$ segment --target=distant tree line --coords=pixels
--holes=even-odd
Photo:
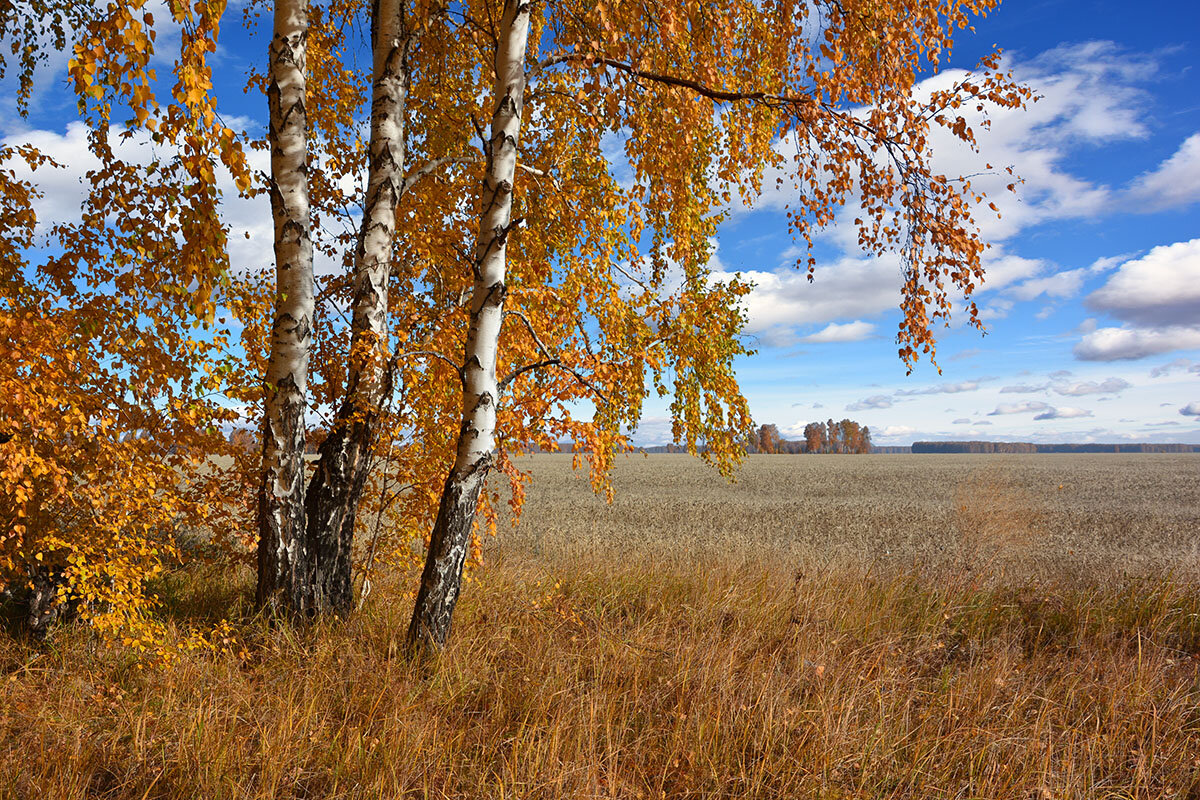
[[[933,442],[918,441],[912,445],[912,453],[1097,453],[1191,453],[1200,452],[1200,445],[1190,444],[1158,443],[1062,443],[1040,444],[1024,442],[952,441]]]
[[[863,454],[872,452],[871,436],[869,428],[849,419],[844,419],[839,422],[830,419],[825,422],[812,422],[805,426],[803,440],[788,440],[783,438],[775,424],[765,424],[751,434],[748,446],[750,452],[769,454],[824,453],[847,454]]]

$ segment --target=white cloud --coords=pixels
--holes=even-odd
[[[1193,401],[1181,408],[1179,414],[1187,416],[1196,416],[1200,417],[1200,401]]]
[[[952,383],[946,383],[927,387],[920,389],[900,389],[895,392],[896,396],[908,396],[938,394],[955,394],[974,391],[979,389],[981,383],[992,378],[981,378],[981,379]]]
[[[1139,177],[1130,188],[1130,210],[1151,212],[1174,207],[1185,206],[1200,200],[1200,132],[1187,138],[1177,151],[1154,170]]]
[[[898,258],[844,258],[816,267],[813,282],[809,281],[805,273],[789,265],[770,271],[743,271],[741,278],[756,284],[753,290],[743,302],[749,317],[746,332],[761,335],[775,342],[786,341],[797,326],[828,323],[843,319],[853,320],[879,313],[898,306],[901,275]],[[733,272],[714,271],[713,280],[728,280],[734,276]],[[790,262],[796,258],[796,250],[783,253],[784,260]]]
[[[1193,366],[1191,360],[1186,358],[1181,357],[1153,368],[1150,372],[1148,377],[1155,378],[1166,376],[1177,370],[1187,370]]]
[[[1036,385],[1030,384],[1019,384],[1006,386],[1000,389],[1000,393],[1036,393],[1048,390],[1050,383]]]
[[[1045,403],[1040,401],[1030,401],[1017,404],[999,404],[994,411],[989,412],[989,416],[995,416],[1038,412],[1048,410],[1052,407]]]
[[[1135,255],[1134,253],[1125,253],[1112,256],[1104,257],[1099,258],[1086,268],[1088,273],[1097,274],[1109,271]]]
[[[873,430],[872,432],[875,437],[883,439],[894,439],[902,437],[910,436],[918,430],[910,426],[899,425],[895,426],[887,426],[877,433]]]
[[[1080,396],[1092,394],[1113,394],[1118,393],[1131,386],[1130,382],[1117,377],[1111,377],[1099,383],[1089,381],[1066,385],[1054,385],[1053,390],[1058,394],[1068,396]]]
[[[831,323],[819,332],[803,337],[803,341],[815,343],[831,343],[860,341],[873,336],[875,325],[862,321],[855,321],[846,324]]]
[[[1006,318],[1014,305],[1013,301],[1000,298],[995,300],[979,309],[979,317],[985,322],[1000,320]]]
[[[1160,329],[1146,329],[1130,327],[1113,327],[1099,328],[1083,336],[1072,350],[1076,358],[1087,361],[1133,360],[1178,350],[1200,348],[1200,327],[1171,326]]]
[[[1141,325],[1157,327],[1200,324],[1200,238],[1168,245],[1156,247],[1143,257],[1124,263],[1104,286],[1087,297],[1085,304],[1090,308],[1106,312],[1119,319]]]
[[[1028,280],[1021,284],[1010,289],[1007,293],[1019,300],[1028,301],[1042,295],[1062,298],[1071,297],[1078,293],[1088,272],[1087,268],[1081,268],[1059,272],[1045,277]]]
[[[1067,407],[1060,407],[1058,408],[1050,408],[1034,417],[1035,421],[1041,420],[1062,419],[1089,417],[1093,416],[1092,411],[1077,408]]]
[[[883,409],[892,407],[892,401],[887,395],[873,395],[846,406],[846,410],[851,411],[858,411],[872,409]]]
[[[1003,288],[1018,281],[1022,281],[1040,273],[1048,266],[1048,262],[1040,259],[1032,259],[1010,254],[1003,254],[1003,250],[993,249],[993,255],[984,258],[985,275],[983,283],[977,291],[981,292]]]
[[[952,424],[958,425],[965,424],[971,424],[970,418],[959,418],[952,421]]]

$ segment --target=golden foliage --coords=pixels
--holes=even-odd
[[[670,398],[673,438],[729,475],[753,424],[733,372],[736,359],[751,352],[742,336],[748,283],[715,280],[709,264],[713,237],[735,199],[751,204],[767,180],[793,189],[789,225],[805,244],[839,213],[859,213],[860,244],[870,253],[900,250],[905,264],[898,343],[906,363],[934,350],[934,327],[949,317],[951,289],[962,290],[971,323],[979,325],[970,294],[983,277],[972,209],[983,199],[967,181],[933,172],[928,143],[934,125],[973,145],[961,108],[1020,107],[1029,96],[990,57],[978,74],[923,98],[915,95],[919,73],[942,62],[954,33],[996,0],[801,2],[565,2],[541,10],[535,19],[513,215],[521,224],[509,233],[506,314],[500,345],[499,471],[508,478],[508,505],[517,514],[527,478],[513,454],[572,440],[600,492],[651,394]],[[20,581],[40,553],[67,574],[68,591],[128,623],[150,599],[139,587],[177,553],[171,534],[181,516],[233,546],[248,532],[254,458],[227,448],[219,434],[240,405],[257,402],[266,337],[262,275],[231,275],[216,175],[228,169],[241,192],[258,193],[238,136],[221,122],[208,57],[215,51],[224,2],[167,3],[183,33],[168,100],[154,71],[155,21],[140,0],[115,1],[76,27],[69,70],[98,160],[79,222],[51,232],[57,251],[40,263],[25,263],[34,235],[29,186],[8,175],[0,184],[6,223],[0,321],[18,344],[0,369],[5,419],[20,420],[2,490],[16,503],[3,546],[7,582]],[[451,7],[411,6],[423,29],[410,63],[413,88],[407,109],[408,179],[398,210],[387,340],[375,344],[394,373],[377,445],[376,482],[359,515],[360,530],[372,536],[367,558],[407,563],[431,527],[459,423],[458,355],[465,333],[481,159],[475,121],[486,118],[495,36],[495,1],[472,0]],[[312,3],[309,51],[310,188],[316,248],[348,268],[353,262],[367,82],[346,32],[363,25],[370,8],[360,0]],[[310,388],[314,413],[336,408],[345,392],[350,282],[343,271],[320,280]],[[111,139],[118,114],[127,116],[117,137],[148,136],[160,158],[149,166],[123,162]],[[494,528],[505,504],[498,491],[482,498],[483,528]]]

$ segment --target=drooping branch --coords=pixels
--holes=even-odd
[[[540,354],[543,356],[543,360],[524,366],[513,371],[500,382],[499,386],[501,391],[510,383],[521,374],[537,369],[547,367],[554,367],[574,377],[577,382],[588,390],[606,404],[610,403],[608,396],[591,381],[575,368],[563,363],[561,358],[553,355],[538,335],[528,317],[523,313],[514,309],[505,309],[505,316],[512,316],[520,320],[524,324]]]
[[[600,64],[638,78],[665,85],[689,89],[699,95],[718,102],[758,102],[776,106],[812,106],[816,104],[815,98],[806,94],[780,94],[757,90],[750,91],[730,90],[709,86],[696,80],[639,68],[628,62],[597,55],[573,54],[559,54],[543,61],[539,66],[547,68],[566,63],[580,63],[588,66]]]

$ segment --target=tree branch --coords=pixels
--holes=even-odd
[[[737,102],[754,101],[777,105],[801,105],[808,106],[816,104],[814,98],[808,95],[786,95],[770,93],[763,91],[732,91],[711,87],[691,79],[640,69],[629,63],[606,57],[575,54],[561,54],[547,59],[538,66],[546,68],[565,63],[601,64],[635,77],[670,86],[689,89],[704,97],[721,102]]]
[[[400,193],[402,197],[419,181],[447,164],[463,164],[470,163],[476,159],[464,156],[455,157],[445,157],[428,161],[411,171],[404,177]]]
[[[442,361],[449,365],[462,380],[463,372],[462,367],[447,356],[439,352],[433,351],[419,350],[421,351],[408,351],[396,354],[392,357],[390,366],[394,366],[402,359],[410,357],[431,357]]]
[[[511,315],[516,317],[523,322],[544,360],[515,371],[505,378],[504,383],[506,384],[523,372],[543,366],[554,366],[573,376],[577,382],[584,386],[606,404],[612,403],[606,394],[574,368],[563,364],[561,358],[553,356],[537,334],[530,321],[522,312],[505,309],[505,316]]]
[[[503,379],[498,383],[498,390],[501,394],[512,381],[524,373],[547,366],[561,366],[560,359],[555,358],[553,359],[547,359],[524,366],[511,372]]]

